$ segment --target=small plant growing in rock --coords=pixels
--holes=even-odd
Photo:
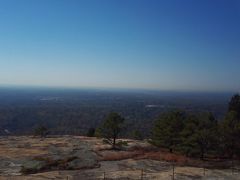
[[[120,141],[115,144],[119,147],[128,146],[128,142],[126,141]]]

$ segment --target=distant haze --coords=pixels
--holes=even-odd
[[[111,0],[92,0],[88,1],[72,0],[43,0],[39,1],[27,0],[1,0],[0,5],[0,85],[35,86],[102,88],[129,88],[182,91],[223,91],[240,92],[240,0],[201,0],[197,1],[187,0],[129,0],[121,0],[117,1]]]

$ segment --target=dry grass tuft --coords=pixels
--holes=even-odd
[[[100,153],[101,158],[99,159],[102,161],[114,161],[118,160],[131,159],[136,157],[143,154],[142,153],[141,151],[130,151],[132,152],[126,151],[105,151]]]

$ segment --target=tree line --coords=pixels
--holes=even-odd
[[[168,112],[160,116],[155,123],[152,133],[151,143],[157,146],[167,148],[171,152],[175,151],[180,152],[187,156],[194,157],[199,157],[203,160],[206,156],[210,157],[214,156],[232,158],[240,157],[240,96],[237,94],[232,97],[229,103],[228,108],[228,112],[223,120],[217,120],[211,113],[191,114],[181,111],[176,111]]]
[[[202,159],[209,157],[234,158],[240,158],[240,95],[236,94],[231,99],[228,106],[228,110],[223,120],[219,120],[214,117],[212,113],[189,113],[179,110],[172,111],[161,114],[154,124],[149,142],[158,147],[167,149],[171,152],[176,152],[181,153],[189,157],[198,157]],[[89,136],[96,136],[104,138],[104,142],[111,144],[114,150],[121,145],[121,142],[117,142],[117,139],[124,134],[124,119],[120,114],[113,112],[108,115],[98,129],[90,128],[87,134]],[[141,139],[143,138],[139,130],[133,130],[133,136],[137,139]],[[42,130],[47,131],[43,127]],[[37,132],[41,134],[40,131]]]
[[[237,94],[232,97],[229,103],[227,114],[223,120],[217,120],[212,113],[186,113],[186,112],[177,110],[164,113],[157,119],[153,127],[151,136],[149,142],[156,146],[167,149],[171,152],[179,152],[190,157],[198,157],[202,159],[206,157],[220,157],[233,158],[240,157],[240,95]],[[107,141],[115,148],[116,144],[116,139],[120,133],[124,120],[118,113],[111,113],[104,122],[102,126],[98,130]]]

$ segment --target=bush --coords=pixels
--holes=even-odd
[[[87,136],[90,137],[94,137],[95,135],[95,128],[89,128],[88,133],[87,131]]]
[[[34,130],[34,134],[35,136],[39,136],[43,138],[46,137],[49,132],[47,128],[44,126],[40,126],[38,127]]]
[[[126,141],[120,141],[115,144],[119,147],[128,146],[128,142]]]

